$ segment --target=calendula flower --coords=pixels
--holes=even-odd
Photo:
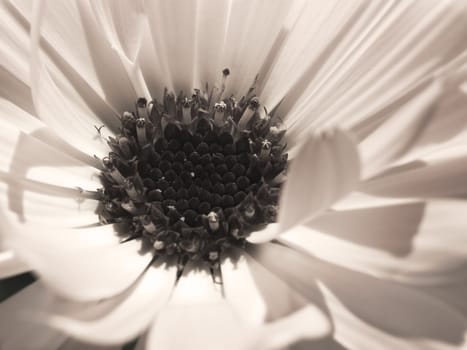
[[[1,226],[0,247],[0,288],[9,288],[0,304],[0,349],[7,349],[225,349],[466,349],[466,246],[467,141],[466,122],[467,4],[463,1],[316,1],[244,0],[76,1],[1,2],[0,197]],[[14,276],[32,271],[37,278],[22,274],[30,285],[20,289]]]

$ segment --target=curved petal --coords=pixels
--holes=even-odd
[[[359,149],[361,153],[363,177],[367,178],[371,176],[384,168],[393,161],[404,154],[413,144],[422,131],[426,126],[434,106],[441,94],[442,90],[442,82],[436,81],[429,85],[417,96],[404,105],[395,113],[389,118],[381,123],[375,131],[373,132],[359,144]]]
[[[112,47],[129,60],[135,62],[141,43],[145,18],[143,8],[143,3],[140,1],[121,1],[117,2],[102,0],[90,2],[98,23],[101,27]]]
[[[85,341],[103,345],[116,344],[122,344],[133,339],[147,328],[152,320],[167,301],[175,283],[176,268],[158,264],[158,266],[150,266],[133,288],[122,297],[117,297],[122,300],[116,304],[110,311],[90,320],[81,320],[77,319],[72,315],[62,314],[53,315],[48,316],[48,323],[52,326],[63,331],[67,334]]]
[[[14,252],[10,250],[5,251],[0,251],[0,279],[6,278],[26,272],[30,271],[32,269],[18,258]]]
[[[90,7],[83,1],[56,2],[50,2],[54,6],[49,6],[41,28],[42,42],[41,48],[50,71],[54,79],[71,84],[96,116],[112,129],[118,127],[117,114],[133,106],[135,99],[134,93],[127,75],[117,54],[109,45],[102,32],[101,28],[97,26],[94,16],[89,14]],[[10,0],[12,4],[8,9],[13,13],[15,18],[19,18],[26,31],[30,32],[28,27],[33,21],[33,3],[29,2]],[[29,49],[27,45],[24,60],[29,61]]]
[[[444,197],[457,197],[466,194],[465,183],[465,174],[467,171],[466,161],[467,157],[467,147],[463,144],[455,145],[418,159],[389,169],[384,173],[372,179],[361,184],[359,191],[375,196],[392,197],[419,197],[423,198]]]
[[[435,350],[456,350],[464,349],[466,344],[465,339],[460,339],[456,342],[450,343],[435,341],[420,337],[408,338],[399,336],[386,332],[358,317],[348,306],[343,303],[327,288],[323,286],[323,290],[331,312],[336,322],[335,337],[337,341],[349,349],[368,350],[376,349],[387,350],[397,349],[406,350],[420,349]],[[447,324],[437,323],[436,331],[438,334],[444,331],[448,333],[451,331],[445,328]],[[403,319],[394,319],[387,317],[393,320],[394,323],[404,321]],[[425,310],[421,312],[420,317],[426,316]],[[438,317],[434,314],[433,319],[437,321]],[[392,315],[392,311],[384,316]],[[355,336],[358,334],[364,336]]]
[[[319,320],[322,316],[314,306],[307,306],[282,319],[264,326],[258,334],[253,337],[257,339],[252,341],[253,346],[249,349],[281,349],[289,345],[293,344],[298,340],[305,340],[309,339],[314,340],[321,338],[325,335],[329,335],[330,329],[314,325],[317,319]]]
[[[317,285],[317,281],[313,271],[309,270],[307,260],[302,258],[298,253],[286,247],[271,243],[251,246],[248,252],[252,255],[253,259],[263,266],[273,274],[285,282],[289,288],[298,293],[308,301],[310,310],[308,312],[314,312],[314,319],[313,323],[309,328],[309,332],[312,332],[317,337],[323,337],[329,334],[332,329],[332,321],[328,318],[327,309]]]
[[[453,344],[461,343],[464,339],[467,323],[461,313],[442,302],[418,290],[407,287],[391,281],[386,281],[321,261],[309,255],[303,254],[290,248],[276,244],[270,244],[261,250],[261,255],[270,267],[277,271],[282,270],[284,275],[288,275],[293,286],[304,285],[314,278],[320,281],[336,295],[355,315],[374,327],[394,336],[404,338],[418,338],[438,342]],[[328,307],[332,306],[325,297]],[[339,322],[338,318],[333,318],[334,322]],[[281,256],[280,262],[276,257]]]
[[[142,273],[152,258],[151,254],[140,252],[140,242],[132,241],[122,244],[117,243],[103,247],[101,243],[93,241],[79,235],[79,231],[69,231],[43,225],[39,227],[27,224],[18,224],[3,215],[2,223],[5,241],[5,245],[12,248],[26,263],[30,264],[48,286],[58,294],[74,300],[83,301],[96,300],[118,294],[132,284]],[[106,234],[113,234],[107,230]]]
[[[465,234],[467,223],[464,213],[467,209],[467,203],[463,201],[434,201],[425,203],[421,202],[416,203],[329,213],[327,217],[310,223],[305,227],[298,228],[282,236],[281,241],[328,261],[376,276],[413,284],[435,284],[454,283],[467,277],[466,268],[467,264],[466,243],[467,238]]]
[[[41,57],[40,46],[40,33],[42,20],[46,10],[44,2],[36,2],[31,27],[31,87],[34,103],[39,116],[48,125],[65,140],[77,148],[91,155],[103,156],[108,152],[108,148],[100,134],[97,133],[95,127],[100,125],[101,121],[90,111],[86,109],[83,102],[80,102],[75,90],[64,82],[60,86],[54,81]],[[66,93],[62,93],[65,89]]]
[[[359,158],[355,144],[350,136],[343,131],[336,129],[334,130],[311,134],[301,147],[288,170],[287,179],[281,194],[278,219],[279,224],[276,232],[272,232],[271,237],[264,237],[269,241],[278,234],[285,232],[295,226],[305,222],[319,214],[354,189],[359,179]],[[252,240],[256,233],[252,233]]]
[[[369,2],[358,12],[358,18],[344,34],[343,39],[336,36],[337,42],[331,42],[331,47],[321,48],[322,56],[314,55],[325,61],[303,84],[301,97],[296,104],[284,102],[281,106],[286,110],[294,105],[288,112],[289,124],[294,125],[290,130],[291,135],[306,134],[309,130],[318,126],[340,125],[347,128],[366,122],[377,123],[383,118],[417,87],[432,79],[433,75],[447,73],[466,48],[464,39],[467,31],[465,23],[466,8],[464,3],[453,1],[440,2],[433,0],[424,2]],[[296,101],[296,96],[291,94],[292,103]],[[312,122],[307,118],[314,115]],[[448,34],[451,40],[444,40]],[[297,64],[291,61],[290,65]]]
[[[247,255],[240,252],[236,252],[236,256],[227,258],[223,261],[221,266],[223,287],[225,291],[225,295],[226,299],[232,306],[242,319],[245,324],[260,325],[265,322],[266,312],[266,307],[265,302],[256,283],[255,277],[251,269],[252,259]]]
[[[36,309],[38,305],[45,303],[49,300],[50,294],[37,282],[36,282],[12,296],[0,304],[0,345],[2,350],[16,350],[20,349],[29,350],[45,350],[58,349],[67,337],[63,334],[31,319],[30,315],[24,311]]]

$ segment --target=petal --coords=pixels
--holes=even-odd
[[[129,60],[135,62],[141,43],[145,18],[143,10],[143,4],[139,1],[121,1],[117,2],[102,0],[90,2],[98,22],[103,30],[112,47]]]
[[[254,245],[247,251],[253,256],[255,260],[276,276],[282,280],[292,289],[308,300],[309,304],[307,313],[312,311],[314,320],[312,325],[308,329],[316,338],[325,336],[329,334],[332,328],[331,321],[327,315],[327,310],[317,285],[314,273],[308,269],[309,267],[307,260],[302,258],[297,252],[277,244],[269,243],[258,245]]]
[[[267,262],[268,266],[276,271],[282,270],[284,276],[288,274],[292,286],[306,285],[312,279],[317,279],[333,292],[353,313],[370,325],[392,335],[400,337],[419,338],[455,344],[463,341],[467,325],[466,320],[459,312],[440,301],[415,289],[410,288],[391,281],[385,281],[342,267],[330,264],[284,246],[269,243],[266,247],[262,248],[261,255]],[[333,317],[334,322],[339,322],[339,318]],[[326,304],[332,307],[330,303],[326,297]],[[277,256],[282,258],[278,261]]]
[[[69,335],[85,341],[103,345],[114,344],[122,344],[133,339],[144,331],[149,325],[152,320],[167,301],[174,286],[176,270],[174,266],[169,267],[159,263],[157,266],[152,266],[143,274],[141,278],[130,291],[126,292],[124,296],[119,296],[120,301],[109,311],[98,316],[90,320],[81,320],[74,315],[60,314],[48,316],[48,321],[50,325],[59,329]]]
[[[0,251],[0,279],[6,278],[26,272],[32,270],[24,262],[19,259],[13,251],[8,250],[6,251]]]
[[[252,258],[240,252],[236,252],[236,256],[227,258],[221,265],[222,273],[222,280],[226,299],[232,306],[236,312],[242,319],[245,324],[260,325],[265,322],[266,310],[265,302],[258,287],[257,288],[255,277],[251,268]]]
[[[34,309],[38,304],[46,302],[50,296],[45,289],[36,282],[16,294],[0,304],[0,345],[2,350],[16,350],[20,349],[29,350],[45,350],[58,349],[66,337],[62,334],[50,328],[43,324],[38,323],[23,312],[26,310]]]
[[[151,1],[145,3],[154,46],[160,64],[163,70],[167,71],[170,78],[168,80],[170,90],[178,92],[183,91],[187,93],[191,92],[194,87],[193,80],[194,74],[193,67],[195,42],[196,2],[186,2],[182,0],[168,1]]]
[[[252,342],[255,345],[250,349],[281,349],[291,344],[293,344],[298,340],[303,340],[320,338],[329,333],[330,329],[322,329],[313,325],[321,316],[313,306],[307,306],[302,309],[276,322],[269,324],[262,328],[260,335],[256,335],[257,340]]]
[[[399,109],[389,118],[381,123],[378,128],[359,144],[359,149],[361,153],[363,168],[363,177],[368,178],[379,170],[383,169],[392,161],[403,155],[405,151],[411,147],[420,133],[426,126],[429,120],[431,110],[442,92],[442,86],[439,81],[435,81],[427,87],[418,95]]]
[[[467,149],[464,144],[449,147],[436,153],[389,169],[384,173],[377,177],[365,182],[360,186],[359,191],[375,196],[396,197],[420,197],[424,198],[443,197],[457,197],[466,193],[465,184],[465,175],[467,171],[466,161],[467,157]]]
[[[98,221],[95,212],[98,203],[86,194],[92,194],[81,189],[93,190],[101,187],[96,169],[66,153],[62,153],[53,142],[48,143],[49,138],[36,137],[36,127],[41,124],[37,119],[18,113],[13,114],[5,114],[5,118],[0,118],[0,125],[2,132],[0,144],[2,151],[0,158],[0,202],[5,203],[1,206],[15,212],[22,221],[32,220],[43,221],[54,217],[55,223],[64,222],[67,226],[92,224]],[[2,104],[6,113],[11,105]],[[16,107],[11,111],[18,112]]]
[[[465,340],[460,339],[458,342],[441,342],[438,340],[433,341],[425,338],[417,337],[403,337],[399,335],[395,335],[379,328],[354,314],[352,310],[335,296],[329,289],[323,286],[322,290],[326,297],[331,312],[336,323],[335,338],[348,349],[369,350],[375,349],[388,350],[396,349],[407,350],[417,349],[438,350],[448,350],[461,349],[465,348]],[[391,320],[394,323],[401,322],[405,325],[404,318],[396,318],[391,309],[384,317]],[[450,329],[446,329],[447,324],[437,323],[435,332],[439,334],[443,332],[450,333]],[[432,319],[427,314],[425,309],[417,316]],[[438,321],[437,315],[433,315],[434,320]],[[411,324],[410,327],[417,326],[417,324]]]
[[[225,97],[234,94],[238,96],[246,93],[249,88],[255,81],[258,75],[262,73],[263,66],[267,63],[269,54],[274,51],[276,43],[284,37],[284,25],[295,4],[294,2],[284,1],[241,0],[232,2],[230,7],[221,62],[223,67],[228,67],[232,74],[228,79]]]
[[[58,294],[71,299],[81,301],[95,300],[115,295],[123,291],[134,282],[150,262],[151,254],[140,252],[140,242],[132,241],[123,244],[115,243],[103,247],[99,240],[89,240],[86,235],[82,236],[78,232],[41,225],[39,229],[35,225],[15,223],[4,215],[2,222],[5,241],[5,245],[12,248],[19,257],[34,268],[48,286]],[[115,235],[107,230],[106,235]]]
[[[97,20],[97,24],[102,28],[110,45],[119,55],[130,80],[138,96],[150,99],[150,96],[143,78],[139,64],[137,60],[141,47],[144,43],[142,42],[146,25],[146,18],[144,12],[144,5],[142,1],[121,1],[117,2],[111,1],[104,0],[100,1],[92,1],[90,4]]]
[[[201,270],[186,270],[178,282],[173,295],[169,303],[160,313],[150,330],[147,340],[147,349],[180,349],[189,348],[194,350],[223,348],[228,349],[241,349],[242,338],[239,332],[243,330],[231,307],[222,298],[220,289],[215,286],[208,271]],[[178,331],[174,337],[174,329]]]
[[[117,127],[117,114],[134,105],[135,96],[127,75],[117,54],[108,44],[100,27],[98,27],[93,14],[89,14],[90,6],[84,1],[76,2],[72,1],[64,3],[51,3],[47,10],[47,15],[42,19],[41,34],[43,38],[42,50],[51,74],[55,80],[71,84],[88,106],[101,121],[112,129]],[[33,3],[13,0],[11,9],[15,17],[20,19],[25,26],[33,22]],[[29,61],[29,47],[26,46],[26,60]],[[24,29],[29,33],[29,28]],[[29,39],[25,42],[29,45]]]
[[[317,215],[354,189],[359,178],[359,157],[354,143],[351,137],[343,131],[338,129],[312,134],[301,147],[288,170],[287,179],[281,194],[279,216],[278,220],[279,224],[276,234],[285,232],[291,228],[304,222]]]
[[[85,189],[93,189],[100,186],[100,181],[96,176],[97,174],[96,169],[91,167],[87,164],[61,151],[55,144],[42,141],[40,136],[36,137],[33,136],[39,134],[40,122],[36,122],[35,118],[30,118],[19,113],[9,114],[2,114],[2,118],[0,118],[1,136],[0,146],[2,150],[0,158],[0,172],[11,174],[15,179],[23,177],[39,182],[72,188],[81,187]],[[2,105],[6,108],[6,113],[11,106]],[[13,107],[14,112],[19,112],[19,109]]]
[[[108,153],[108,148],[100,134],[97,133],[95,127],[101,125],[101,120],[84,107],[84,103],[80,101],[73,87],[65,84],[61,86],[54,81],[41,57],[40,47],[39,46],[41,22],[46,10],[44,3],[36,3],[31,28],[31,87],[34,103],[37,111],[40,118],[65,140],[78,149],[83,151],[91,155],[95,154],[101,157]]]
[[[401,2],[391,3],[367,2],[352,27],[347,29],[343,38],[335,37],[338,41],[329,47],[321,48],[322,56],[315,55],[325,63],[318,66],[319,70],[309,78],[308,88],[303,82],[302,97],[288,113],[289,123],[294,125],[289,131],[291,135],[306,134],[309,130],[318,126],[340,125],[344,127],[351,127],[363,122],[371,120],[376,123],[417,87],[432,79],[433,74],[440,74],[452,69],[448,66],[465,50],[465,36],[467,29],[464,18],[466,11],[465,4],[456,1],[440,2],[434,0],[423,2]],[[284,101],[284,108],[293,105]],[[446,35],[450,35],[451,40],[445,41]],[[297,97],[290,94],[293,103]],[[307,116],[315,116],[311,122]]]
[[[355,1],[343,3],[336,1],[327,1],[326,3],[304,2],[302,6],[297,5],[298,11],[298,16],[284,27],[286,35],[281,44],[278,55],[267,77],[259,77],[265,80],[265,85],[261,92],[264,102],[268,109],[273,109],[289,94],[296,98],[300,96],[299,89],[303,87],[304,82],[309,83],[310,78],[320,67],[324,62],[322,56],[339,43],[338,39],[342,40],[343,34],[347,33],[350,25],[354,24],[356,15],[362,12],[362,1]]]
[[[427,284],[454,283],[466,278],[466,237],[464,233],[467,226],[464,213],[467,209],[467,203],[463,201],[431,201],[376,208],[372,208],[330,213],[328,217],[310,223],[305,227],[298,228],[282,236],[281,240],[322,259],[379,277],[388,278],[410,284]]]
[[[266,322],[272,322],[284,318],[304,308],[309,304],[309,300],[292,287],[286,280],[281,278],[280,275],[274,273],[259,262],[254,255],[245,254],[248,258],[249,267],[251,271],[254,281],[254,283],[257,287],[266,306]]]

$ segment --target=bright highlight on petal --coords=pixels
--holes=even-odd
[[[128,288],[140,275],[152,259],[150,254],[138,254],[139,242],[128,242],[124,244],[115,243],[103,247],[100,243],[84,239],[79,234],[79,230],[73,231],[43,226],[38,230],[33,224],[14,224],[11,219],[3,215],[2,224],[5,237],[5,245],[11,248],[26,262],[34,266],[34,270],[38,272],[49,287],[60,295],[77,301],[88,301],[113,296]],[[113,231],[106,234],[114,235]]]

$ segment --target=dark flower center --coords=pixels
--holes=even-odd
[[[103,187],[100,191],[100,205],[98,211],[102,223],[123,223],[125,239],[140,239],[152,246],[156,255],[177,256],[179,261],[198,260],[207,262],[212,266],[217,265],[223,251],[230,246],[243,247],[249,234],[275,221],[281,181],[287,166],[287,156],[283,142],[285,131],[275,114],[259,110],[259,102],[252,90],[237,102],[233,97],[222,99],[222,89],[217,95],[213,89],[210,94],[198,90],[189,98],[181,93],[178,97],[165,91],[162,104],[155,100],[148,103],[143,97],[137,100],[135,113],[125,112],[121,118],[120,134],[108,141],[111,151],[102,161],[104,166],[101,176]]]

